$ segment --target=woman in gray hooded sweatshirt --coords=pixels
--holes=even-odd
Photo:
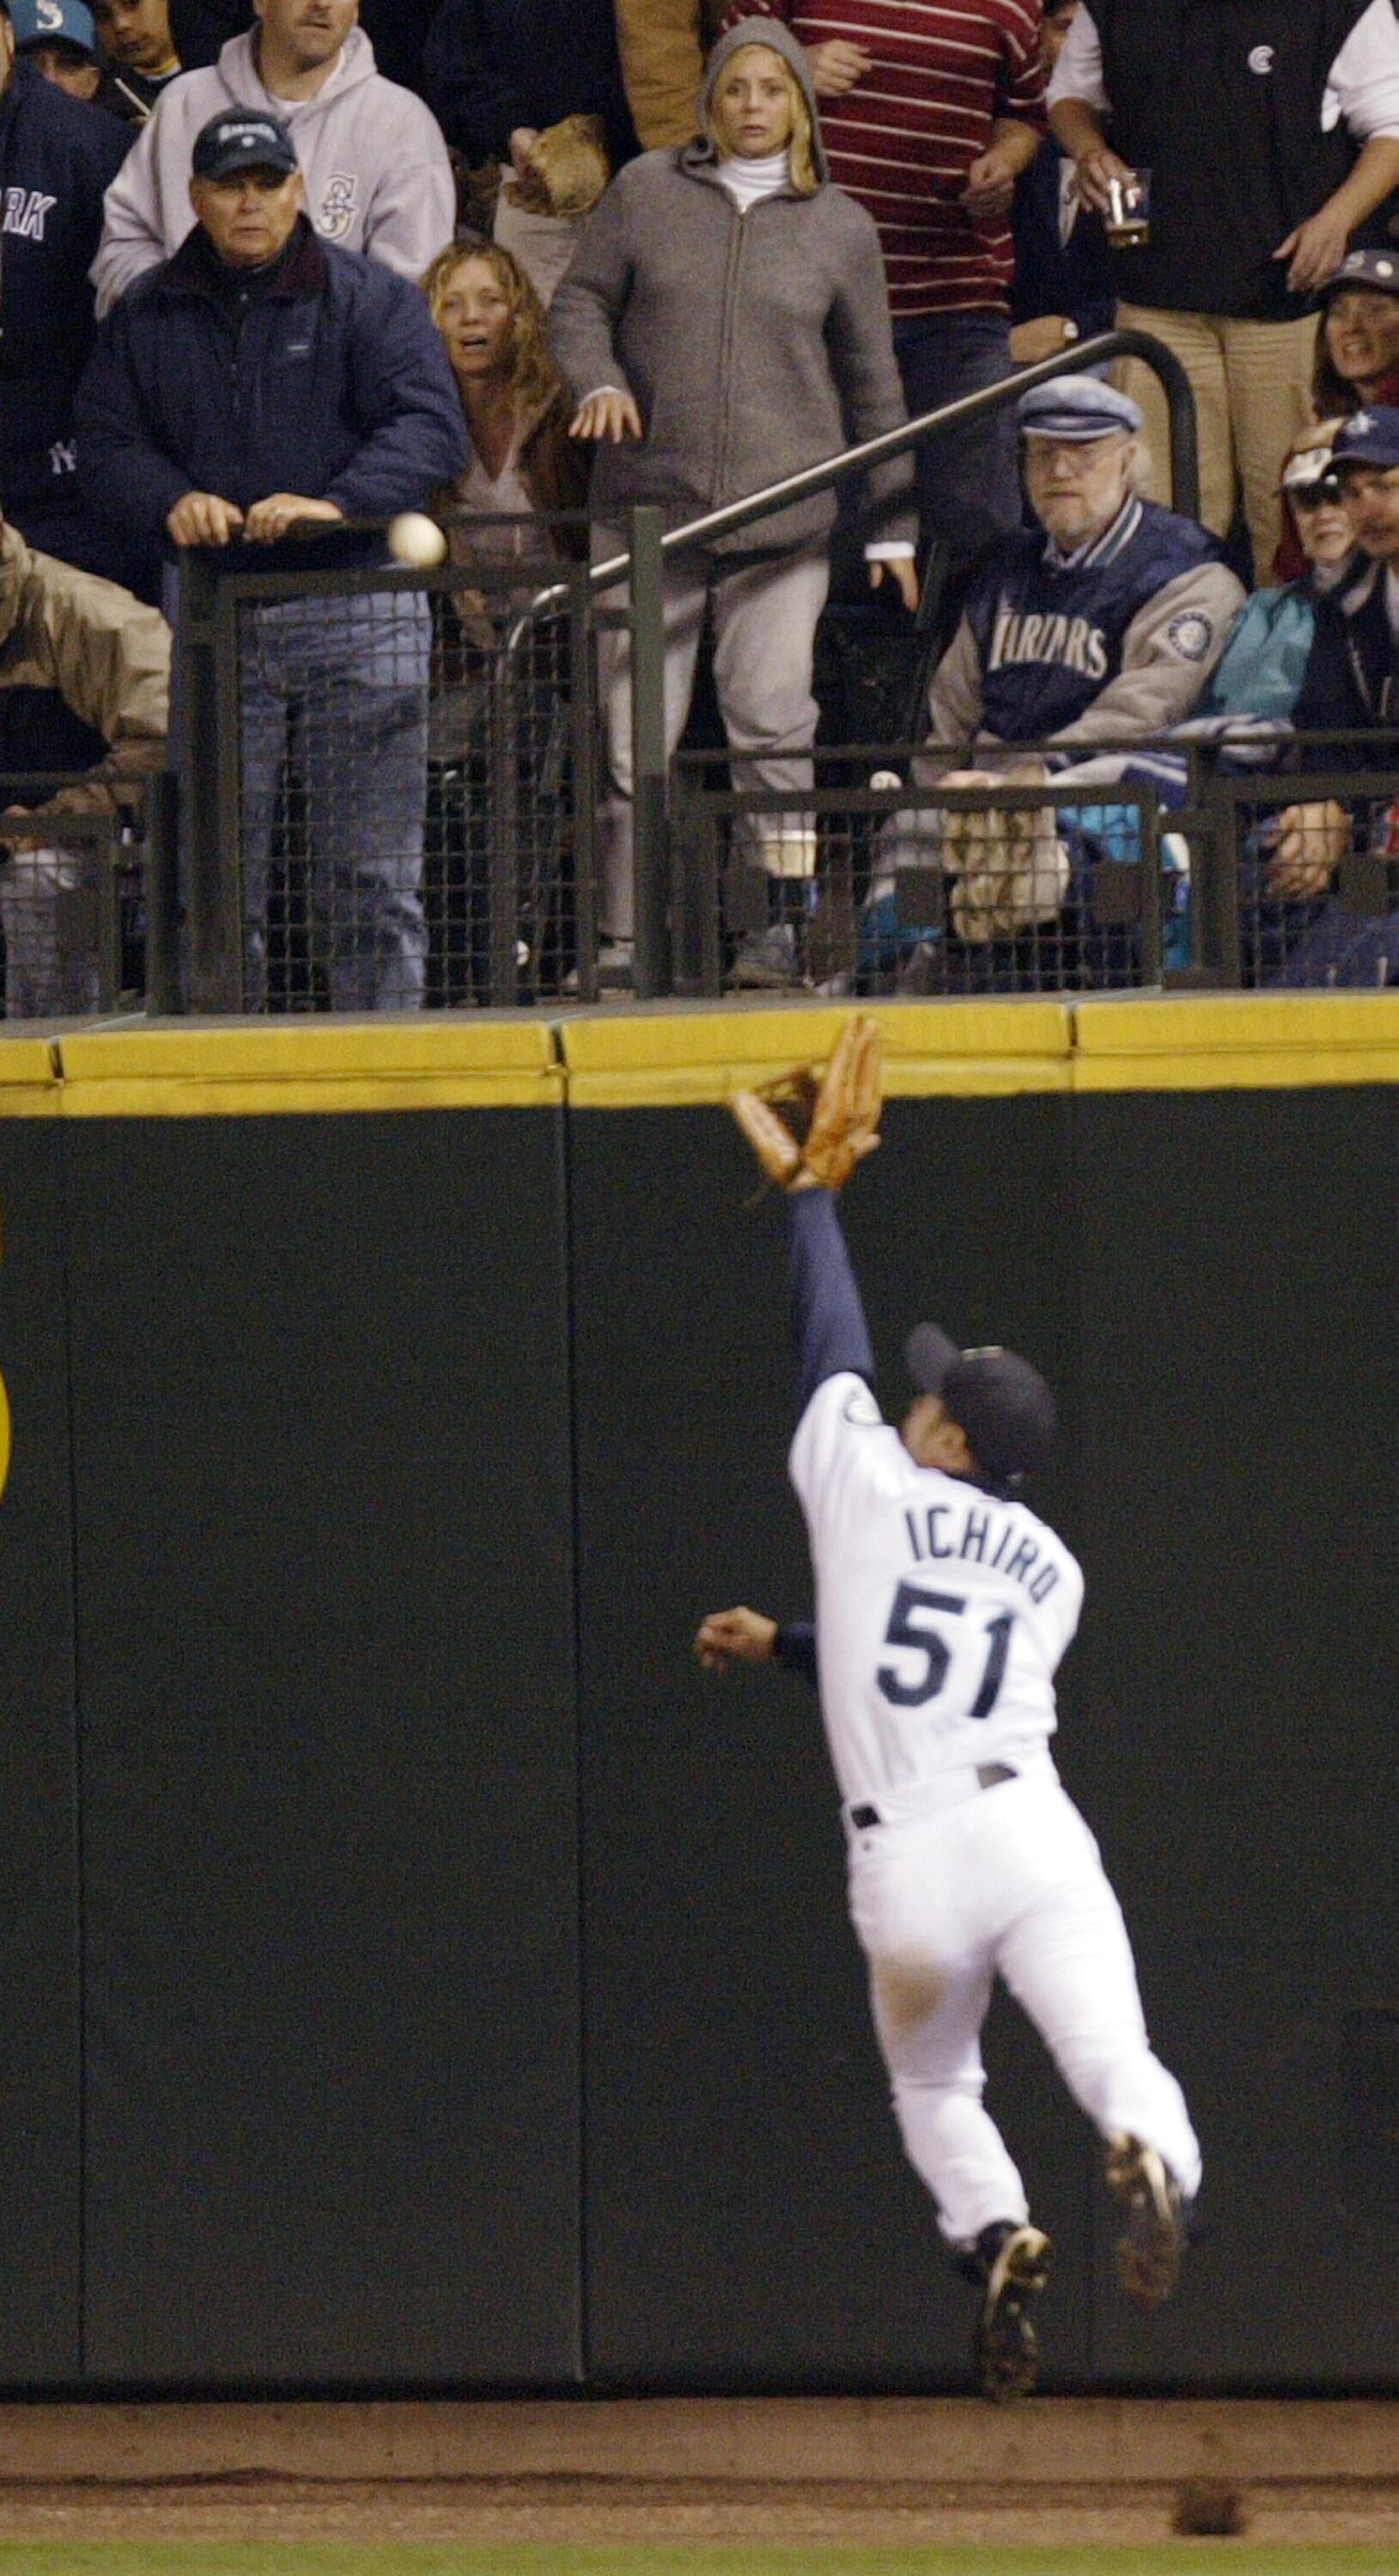
[[[572,266],[549,311],[550,346],[577,403],[572,434],[599,443],[592,488],[597,556],[623,550],[630,506],[659,502],[673,525],[752,492],[905,421],[878,238],[871,217],[828,180],[805,51],[778,20],[742,20],[712,50],[699,102],[701,133],[692,144],[649,152],[623,168],[584,226]],[[809,795],[817,709],[811,686],[813,637],[829,583],[826,542],[836,505],[830,492],[792,505],[665,569],[667,753],[683,733],[707,603],[713,620],[717,695],[733,753],[734,786]],[[621,628],[599,634],[599,674],[608,727],[612,794],[603,820],[599,913],[605,969],[619,976],[630,966],[632,924],[630,638]],[[911,459],[903,456],[870,476],[878,532],[870,547],[872,582],[890,572],[910,607],[915,601]],[[756,817],[748,853],[774,880],[814,878],[816,837],[808,813]],[[740,947],[733,980],[776,984],[794,979],[799,961],[792,922],[779,920]]]

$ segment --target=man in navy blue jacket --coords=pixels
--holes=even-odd
[[[464,416],[442,344],[419,289],[379,263],[319,241],[302,212],[302,182],[286,127],[269,113],[230,109],[213,118],[196,139],[191,193],[198,224],[174,257],[136,282],[105,319],[77,401],[82,471],[93,500],[144,541],[208,549],[232,570],[265,570],[384,559],[381,539],[340,525],[419,507],[465,463]],[[421,595],[296,596],[244,611],[240,629],[241,799],[247,1007],[266,1007],[266,877],[290,719],[298,729],[315,902],[334,1007],[416,1007],[421,999],[425,935],[420,895],[426,768],[428,613]],[[319,521],[324,538],[292,538],[291,529]]]
[[[104,191],[124,158],[130,136],[114,118],[67,95],[27,61],[16,60],[14,28],[0,0],[0,507],[32,547],[132,587],[132,550],[92,518],[82,505],[76,463],[72,402],[91,348],[94,330],[93,292],[87,274],[102,228]]]
[[[1395,715],[1399,708],[1399,410],[1375,405],[1348,419],[1334,439],[1330,458],[1362,558],[1348,582],[1320,602],[1310,655],[1292,717],[1298,732],[1374,731],[1373,744],[1309,744],[1300,755],[1303,770],[1392,766]],[[1351,852],[1392,858],[1396,808],[1387,797],[1360,800],[1349,809],[1333,799],[1297,803],[1281,812],[1262,880],[1267,895],[1292,907],[1285,968],[1273,980],[1296,986],[1372,986],[1399,983],[1399,910],[1366,914],[1346,906],[1336,873]]]

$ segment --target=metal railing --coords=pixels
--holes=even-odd
[[[0,845],[0,940],[4,963],[4,1016],[8,1022],[83,1017],[145,1007],[152,973],[167,999],[174,981],[174,781],[167,775],[153,776],[125,816],[113,810],[53,810],[51,798],[73,788],[81,774],[68,770],[0,775],[0,806],[33,809],[28,829],[19,815],[7,818],[8,837]]]
[[[631,511],[631,548],[592,565],[588,580],[595,595],[628,583],[626,616],[632,635],[633,839],[635,882],[634,990],[640,999],[657,998],[671,988],[668,764],[665,748],[663,610],[665,564],[676,555],[710,546],[799,501],[833,490],[933,438],[990,416],[1041,383],[1128,356],[1138,357],[1158,376],[1168,408],[1172,505],[1188,517],[1199,515],[1198,447],[1194,396],[1186,372],[1172,351],[1148,333],[1115,329],[1076,344],[1072,351],[1020,370],[1007,379],[930,411],[897,428],[675,527],[666,527],[664,510],[652,504]],[[518,650],[536,617],[549,614],[559,601],[559,585],[550,585],[530,602],[510,640]]]
[[[552,607],[506,649],[514,611],[557,566],[539,522],[491,522],[491,534],[516,529],[530,550],[420,571],[378,565],[286,572],[227,569],[196,553],[182,557],[176,728],[189,790],[182,819],[189,1006],[198,1011],[441,1007],[536,1000],[575,979],[584,999],[596,992],[593,902],[597,727],[592,675],[592,595],[583,564],[551,579]]]

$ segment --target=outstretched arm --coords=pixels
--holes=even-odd
[[[771,1099],[745,1089],[734,1093],[729,1106],[769,1178],[781,1184],[788,1197],[793,1332],[798,1356],[799,1412],[804,1414],[814,1391],[830,1377],[851,1371],[872,1381],[873,1359],[864,1314],[835,1207],[834,1194],[876,1144],[881,1095],[878,1028],[871,1018],[857,1014],[842,1026],[819,1084],[810,1068],[792,1079],[804,1095],[798,1121],[783,1120]]]
[[[828,1378],[849,1371],[873,1381],[874,1361],[865,1315],[833,1195],[822,1188],[797,1186],[788,1194],[789,1258],[793,1334],[798,1369],[798,1414],[803,1414],[817,1388]]]

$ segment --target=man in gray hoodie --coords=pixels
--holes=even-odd
[[[598,547],[614,552],[633,503],[659,502],[676,525],[904,422],[879,240],[870,215],[829,182],[806,54],[776,19],[741,21],[713,49],[700,99],[701,139],[648,153],[624,167],[587,221],[548,320],[552,351],[577,403],[573,434],[599,442],[592,489]],[[813,881],[817,849],[808,800],[817,705],[811,691],[811,641],[827,586],[826,538],[836,510],[830,491],[786,508],[667,569],[665,703],[669,749],[683,730],[707,601],[715,630],[715,677],[739,786],[793,793],[795,812],[763,816],[752,852],[771,879]],[[609,629],[598,640],[613,789],[603,846],[600,921],[620,973],[628,963],[631,925],[629,638]],[[911,462],[907,455],[877,469],[870,482],[880,520],[871,530],[872,578],[891,576],[913,604]],[[735,963],[737,981],[788,981],[795,958],[791,899],[760,943]]]
[[[100,319],[137,276],[174,255],[194,224],[188,190],[194,137],[223,109],[240,108],[278,116],[292,135],[305,185],[306,213],[321,239],[374,258],[415,280],[454,233],[455,191],[446,147],[436,120],[420,99],[377,74],[370,42],[357,28],[358,0],[256,0],[260,25],[224,44],[217,65],[185,74],[168,87],[106,194],[104,230],[92,270]]]

